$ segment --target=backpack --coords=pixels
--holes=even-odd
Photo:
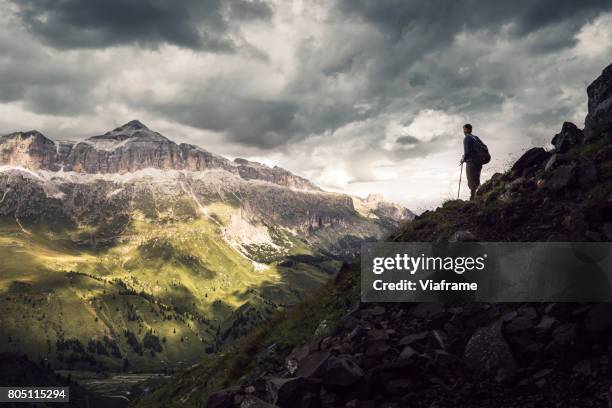
[[[474,135],[470,135],[473,139],[474,143],[473,144],[473,151],[472,155],[476,163],[481,165],[489,163],[491,159],[491,156],[488,150],[488,148],[478,137]]]

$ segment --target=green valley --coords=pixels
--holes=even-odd
[[[326,259],[321,265],[293,261],[288,268],[281,263],[260,264],[247,258],[226,243],[222,237],[223,210],[232,210],[218,205],[216,222],[206,219],[169,223],[157,223],[147,220],[130,222],[116,244],[96,249],[79,247],[71,241],[38,226],[20,225],[16,221],[4,220],[0,229],[0,247],[3,253],[0,274],[3,336],[0,340],[3,349],[24,351],[34,358],[49,358],[53,365],[68,368],[96,369],[132,367],[151,370],[187,364],[214,350],[220,345],[247,332],[250,326],[266,318],[276,309],[295,302],[305,290],[318,287],[337,266],[337,261]],[[286,254],[310,254],[306,247],[296,242]]]

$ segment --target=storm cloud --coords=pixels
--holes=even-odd
[[[235,38],[239,33],[239,23],[251,20],[269,20],[272,11],[267,4],[259,0],[86,0],[13,0],[17,16],[28,30],[42,41],[58,48],[102,48],[111,46],[135,44],[147,47],[155,47],[165,43],[194,49],[221,52],[234,51],[238,45]]]

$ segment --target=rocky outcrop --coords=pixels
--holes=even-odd
[[[589,85],[587,89],[588,101],[588,113],[585,122],[585,133],[587,138],[598,136],[604,134],[610,134],[612,131],[612,64],[604,69],[599,77]]]
[[[546,161],[550,157],[550,153],[546,152],[543,148],[539,147],[535,147],[526,151],[514,164],[511,169],[512,173],[521,176],[526,176],[533,173],[537,166]]]
[[[153,131],[137,120],[133,120],[105,134],[91,137],[79,142],[53,141],[37,131],[20,132],[0,137],[0,165],[18,166],[33,170],[61,171],[94,174],[130,173],[149,168],[167,170],[205,171],[212,169],[221,169],[240,176],[246,180],[260,180],[291,188],[310,190],[320,190],[315,184],[286,170],[276,166],[271,168],[263,164],[242,159],[232,161],[191,144],[177,144],[160,134]]]
[[[583,138],[583,131],[579,129],[576,125],[570,122],[565,122],[562,127],[561,132],[554,136],[551,142],[554,145],[557,152],[562,153],[566,152],[570,148],[575,145],[580,143]]]

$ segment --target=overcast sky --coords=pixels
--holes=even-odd
[[[495,2],[488,0],[448,1],[367,0],[0,0],[0,134],[36,128],[53,139],[78,139],[102,133],[135,118],[177,142],[189,142],[229,157],[244,157],[284,167],[328,189],[360,195],[379,193],[421,212],[456,194],[463,123],[472,122],[475,132],[488,144],[494,158],[484,175],[503,169],[527,147],[546,145],[566,120],[582,126],[586,110],[586,87],[612,60],[612,1],[566,0]]]

